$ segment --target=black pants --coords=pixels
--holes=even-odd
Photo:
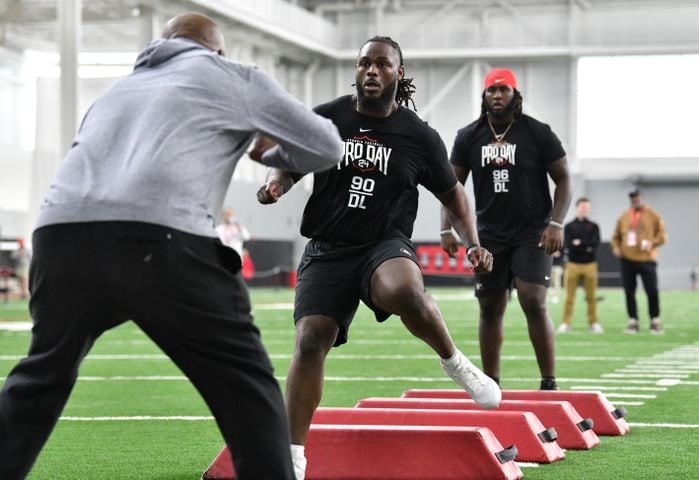
[[[169,356],[193,383],[209,406],[232,453],[239,479],[294,479],[289,450],[290,440],[282,396],[269,359],[261,343],[258,329],[253,324],[248,293],[239,273],[240,259],[216,239],[197,236],[155,225],[131,222],[61,224],[38,229],[33,236],[34,252],[30,274],[31,301],[30,310],[34,323],[29,354],[10,372],[0,393],[0,479],[17,480],[25,478],[55,425],[77,379],[79,365],[97,338],[105,331],[131,319]]]
[[[629,318],[639,319],[638,315],[635,294],[637,283],[637,276],[640,275],[644,289],[647,295],[649,314],[651,319],[660,316],[659,295],[656,269],[657,265],[656,262],[636,262],[621,258],[621,272],[623,284],[625,292],[627,311]]]

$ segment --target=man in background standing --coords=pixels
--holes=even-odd
[[[239,222],[235,217],[233,209],[229,207],[225,207],[222,213],[222,223],[215,228],[222,243],[236,251],[242,259],[244,255],[244,243],[250,239],[250,234],[246,227]]]
[[[649,206],[645,204],[643,196],[638,188],[628,193],[631,205],[618,219],[612,238],[612,249],[615,256],[620,257],[621,273],[625,294],[627,311],[629,320],[624,332],[628,334],[637,334],[639,330],[638,314],[635,294],[637,283],[637,276],[640,276],[647,296],[650,321],[650,333],[658,335],[664,333],[660,319],[660,310],[657,271],[657,249],[665,243],[666,237],[664,222],[661,216]]]
[[[31,258],[31,252],[26,246],[24,238],[17,239],[18,248],[10,254],[14,264],[14,274],[18,281],[20,292],[20,299],[26,299],[29,297],[28,282],[28,275]]]
[[[250,238],[250,234],[246,227],[239,222],[236,218],[232,208],[226,206],[222,213],[222,223],[216,227],[216,231],[221,242],[225,245],[236,251],[241,259],[242,265],[241,272],[244,280],[248,281],[254,278],[255,270],[255,265],[249,251],[244,245]]]
[[[600,233],[598,225],[588,219],[591,203],[589,199],[582,197],[576,201],[576,218],[564,226],[564,243],[568,261],[565,267],[565,281],[566,297],[562,322],[558,329],[558,333],[567,333],[571,331],[571,325],[576,293],[579,282],[582,281],[585,291],[589,329],[593,333],[603,333],[603,327],[598,323],[596,294],[598,283],[598,265],[596,259],[596,251],[600,243]]]

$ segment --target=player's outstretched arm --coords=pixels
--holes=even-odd
[[[257,158],[252,158],[268,166],[304,174],[327,169],[337,164],[343,155],[343,144],[338,131],[332,121],[315,113],[285,91],[269,76],[255,69],[250,80],[251,89],[249,98],[244,98],[255,129],[271,139],[278,145],[266,150]]]

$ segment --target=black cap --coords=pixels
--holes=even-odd
[[[641,195],[641,192],[639,188],[636,187],[634,188],[628,192],[628,196],[631,197],[637,196]]]

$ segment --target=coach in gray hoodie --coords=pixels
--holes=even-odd
[[[212,19],[194,12],[177,16],[168,22],[161,38],[151,43],[139,56],[133,73],[115,84],[92,105],[43,202],[33,240],[34,257],[30,274],[31,312],[34,323],[29,354],[9,374],[0,393],[0,479],[9,480],[25,478],[56,423],[74,385],[81,362],[101,333],[131,319],[188,375],[209,406],[232,453],[239,479],[292,479],[288,429],[281,393],[252,317],[248,294],[240,275],[240,258],[217,239],[214,225],[237,162],[258,132],[277,141],[279,147],[262,155],[251,154],[263,164],[303,173],[334,167],[342,156],[342,142],[332,122],[312,113],[257,68],[236,63],[223,57],[223,37]]]

